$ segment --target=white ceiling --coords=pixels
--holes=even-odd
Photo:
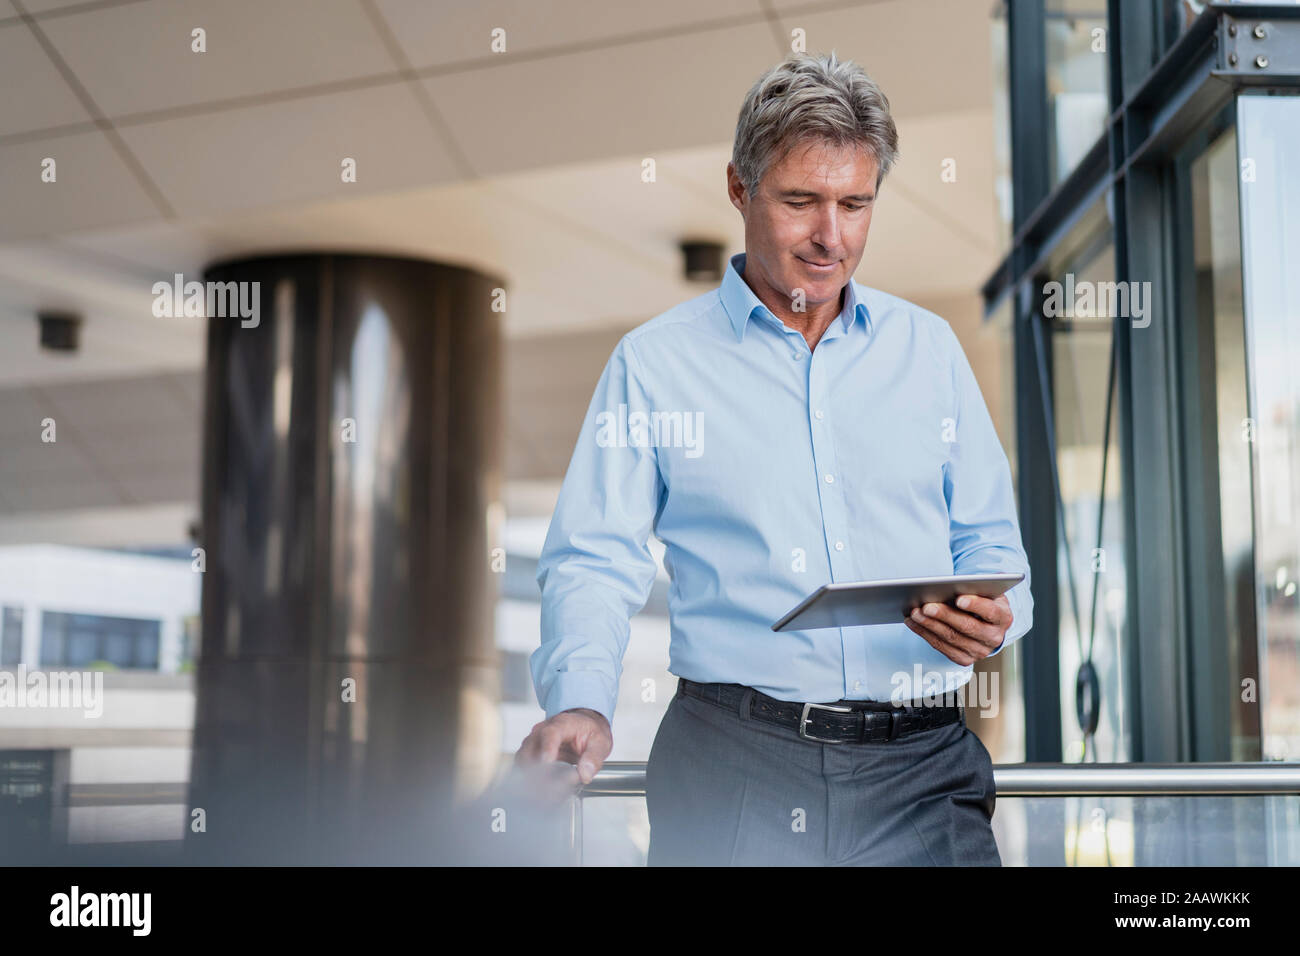
[[[1001,252],[995,223],[989,1],[897,0],[810,3],[799,0],[659,0],[651,4],[589,0],[428,2],[424,0],[0,0],[0,137],[0,422],[20,420],[33,389],[127,377],[149,377],[146,391],[203,366],[203,319],[153,318],[151,284],[179,272],[196,277],[215,259],[260,252],[318,249],[417,255],[479,267],[508,281],[507,334],[518,342],[506,358],[525,381],[530,360],[556,380],[595,382],[610,337],[705,289],[682,280],[678,240],[704,236],[741,252],[744,224],[725,196],[724,177],[737,110],[750,84],[788,50],[790,31],[803,28],[810,51],[830,50],[863,64],[888,94],[900,132],[901,159],[882,190],[858,280],[920,301],[973,297]],[[69,308],[85,316],[81,350],[71,357],[39,351],[34,316],[38,308]],[[339,181],[344,156],[358,160],[358,183]],[[206,29],[207,53],[190,53],[190,30]],[[39,180],[44,157],[57,160],[58,183]],[[0,507],[37,499],[4,486]],[[957,182],[941,182],[940,163],[956,159]],[[506,53],[489,49],[495,27],[506,29]],[[657,182],[640,181],[645,157],[656,161]],[[520,474],[542,475],[549,467],[523,465]]]

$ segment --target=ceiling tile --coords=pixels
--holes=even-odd
[[[105,116],[112,117],[392,72],[396,69],[360,4],[350,0],[233,0],[172,0],[111,6],[41,22],[41,27]],[[191,31],[198,26],[206,30],[206,53],[191,52]]]
[[[0,242],[157,218],[159,211],[101,132],[95,131],[0,147],[0,206],[5,212],[0,218]],[[46,157],[55,159],[56,182],[42,182],[42,163]]]
[[[129,379],[113,379],[0,390],[0,509],[12,511],[50,510],[118,504],[197,500],[201,467],[201,411],[182,381],[199,377],[166,374]],[[40,419],[49,416],[56,421],[56,443],[42,443]],[[97,493],[88,487],[93,482],[102,488]]]
[[[87,435],[96,430],[134,431],[144,428],[157,429],[195,427],[197,423],[197,411],[184,394],[172,388],[170,380],[159,376],[62,383],[41,389],[61,414],[73,421],[79,434]]]
[[[214,213],[262,204],[324,198],[352,198],[360,194],[408,188],[451,179],[453,165],[434,135],[409,86],[402,83],[123,128],[121,135],[180,216]],[[357,183],[341,182],[341,161],[347,156],[357,161]]]
[[[467,3],[457,6],[423,0],[377,0],[378,6],[413,68],[535,52],[549,48],[581,46],[644,34],[695,30],[713,22],[735,26],[735,21],[760,20],[765,16],[760,0],[713,0],[705,5],[696,0],[657,0],[653,3],[612,3],[607,0],[549,0],[543,3],[526,0]],[[493,29],[505,30],[506,52],[497,54],[492,51]]]
[[[201,371],[179,372],[159,377],[165,380],[166,386],[175,392],[184,395],[189,407],[201,416],[204,404],[206,375]]]
[[[62,477],[16,483],[7,483],[5,489],[5,502],[11,512],[64,510],[76,508],[97,507],[124,503],[119,493],[110,483],[92,478],[88,479],[85,473],[75,474],[70,480]]]
[[[681,147],[728,139],[734,129],[738,107],[750,85],[775,59],[771,29],[765,24],[726,30],[713,30],[613,47],[599,47],[567,56],[489,66],[424,80],[434,102],[453,130],[472,167],[482,175],[619,156],[642,158]]]
[[[825,0],[766,0],[777,14],[799,13],[809,8],[814,12],[830,6]],[[863,6],[887,2],[887,0],[856,0],[856,5]],[[848,0],[848,2],[834,4],[834,9],[843,9],[854,5],[854,0]],[[952,0],[945,0],[945,2],[952,2]]]
[[[86,4],[87,0],[21,0],[22,5],[29,14],[39,14],[62,9],[73,6]],[[140,2],[155,3],[159,0],[116,0],[120,3]],[[114,0],[109,0],[110,4]]]
[[[938,295],[976,290],[996,265],[1000,252],[996,239],[992,165],[991,114],[970,113],[899,122],[901,159],[882,187],[873,217],[868,244],[855,277],[859,281],[905,297],[915,293]],[[956,181],[945,181],[942,175],[945,160],[953,159]]]
[[[171,469],[178,466],[198,469],[200,458],[200,422],[195,418],[162,426],[82,427],[78,429],[80,441],[97,466],[110,469],[154,468]]]
[[[529,402],[545,400],[542,393],[555,392],[567,395],[575,391],[584,392],[589,399],[604,366],[626,330],[600,330],[511,339],[503,353],[503,381],[507,398],[526,397]]]
[[[7,86],[10,79],[21,77],[22,95],[6,95],[0,98],[0,137],[91,120],[90,115],[83,107],[26,24],[18,20],[0,26],[0,59]],[[0,17],[12,12],[12,8],[0,8]]]
[[[863,67],[883,91],[895,116],[915,118],[925,114],[991,108],[993,94],[991,32],[995,22],[989,14],[993,4],[972,0],[890,0],[854,6],[830,5],[784,16],[778,21],[780,34],[788,36],[795,27],[804,29],[808,51],[822,53],[834,49],[840,59],[849,59]]]
[[[31,480],[43,481],[47,479],[74,476],[83,476],[93,468],[93,461],[80,446],[75,431],[67,426],[69,422],[52,413],[48,416],[55,420],[55,442],[42,441],[42,427],[39,419],[23,436],[7,436],[4,446],[5,452],[0,458],[0,481],[9,489],[16,485],[26,484]]]
[[[35,393],[25,387],[0,389],[0,445],[5,451],[5,456],[0,456],[1,463],[11,450],[11,446],[33,438],[39,440],[41,429],[41,420],[51,413],[50,407]]]
[[[197,457],[189,469],[151,469],[147,472],[142,471],[117,473],[110,470],[123,494],[136,504],[154,504],[178,502],[192,503],[198,506],[200,495],[200,465]]]

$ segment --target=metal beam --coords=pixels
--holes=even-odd
[[[1007,292],[1030,275],[1063,234],[1056,227],[1074,211],[1086,206],[1134,165],[1167,159],[1182,141],[1240,91],[1263,86],[1300,91],[1300,6],[1213,3],[1196,19],[1146,73],[1140,71],[1153,54],[1157,27],[1141,18],[1111,16],[1112,72],[1119,66],[1124,99],[1107,120],[1108,134],[1098,140],[1067,178],[1049,190],[1043,132],[1047,127],[1046,82],[1040,6],[1035,0],[1012,0],[1009,5],[1012,156],[1015,235],[1012,247],[982,286],[986,316]]]

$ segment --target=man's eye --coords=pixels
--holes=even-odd
[[[805,201],[803,202],[788,202],[789,205],[794,208],[804,208],[812,203]],[[864,204],[849,204],[845,207],[852,211],[858,211],[866,207]]]

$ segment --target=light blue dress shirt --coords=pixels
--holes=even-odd
[[[909,699],[964,685],[972,676],[901,623],[774,633],[769,626],[821,584],[956,573],[1024,571],[1027,578],[1007,593],[1014,620],[998,652],[1030,629],[1032,614],[1028,560],[1023,550],[1009,466],[968,361],[947,321],[905,300],[849,280],[842,310],[811,351],[802,335],[777,319],[742,279],[745,254],[733,256],[720,287],[660,314],[622,337],[603,370],[585,417],[539,560],[541,646],[529,658],[535,690],[548,718],[571,708],[591,708],[612,721],[631,617],[645,605],[657,567],[646,543],[651,532],[663,543],[670,584],[670,672],[695,681],[745,684],[780,700]]]

